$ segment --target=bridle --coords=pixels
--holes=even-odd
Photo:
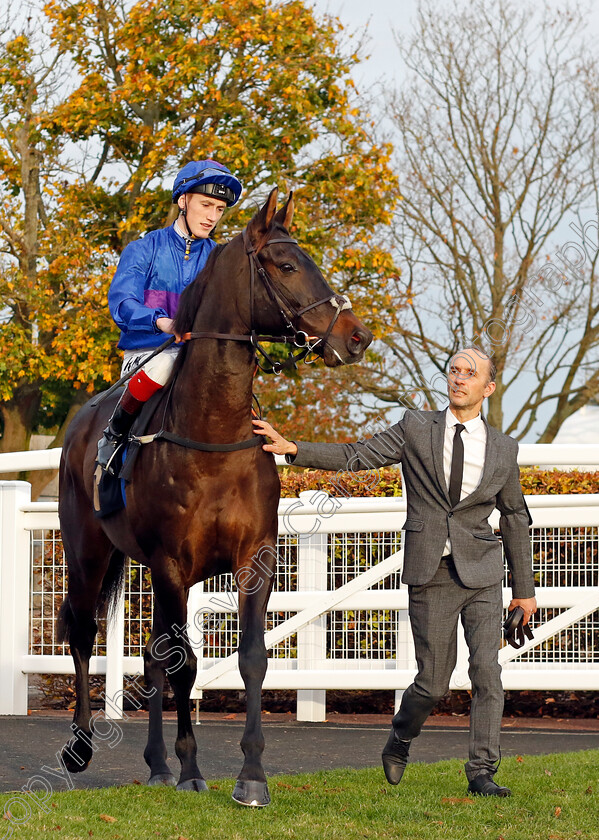
[[[256,355],[256,364],[266,373],[280,374],[284,369],[297,369],[298,362],[313,363],[307,358],[318,347],[323,353],[333,329],[341,312],[351,308],[351,303],[347,297],[333,293],[331,296],[318,300],[298,309],[281,289],[277,289],[268,273],[258,259],[259,251],[271,244],[288,243],[297,244],[297,240],[290,237],[275,238],[268,240],[258,249],[250,243],[246,227],[242,232],[243,241],[250,268],[250,334],[239,334],[208,332],[187,332],[182,337],[184,341],[207,338],[251,343],[256,353],[261,355],[269,367],[261,364]],[[278,309],[285,327],[292,335],[259,335],[254,328],[255,319],[254,314],[256,275],[260,278],[269,297]],[[336,310],[323,336],[311,342],[307,333],[294,324],[308,311],[326,303],[331,303]],[[96,397],[90,405],[94,406],[106,399],[134,375],[149,361],[176,341],[176,337],[172,334],[167,340],[123,376],[106,391]],[[273,359],[260,344],[266,342],[292,345],[298,349],[297,354],[290,350],[287,359],[283,362]]]
[[[250,269],[250,331],[247,335],[207,332],[187,332],[183,337],[186,341],[197,339],[208,338],[249,342],[266,363],[262,365],[256,355],[256,362],[263,372],[279,374],[285,369],[297,369],[298,362],[312,363],[306,358],[318,348],[323,352],[333,329],[341,312],[352,308],[348,298],[334,293],[327,297],[310,303],[298,309],[284,291],[276,286],[268,273],[258,258],[259,251],[273,244],[297,244],[297,240],[290,237],[282,237],[270,239],[263,243],[259,249],[250,242],[247,227],[241,233]],[[281,335],[258,335],[254,326],[255,320],[256,275],[259,277],[271,301],[277,308],[287,334]],[[329,302],[336,309],[323,336],[312,341],[309,335],[298,327],[299,321],[306,312]],[[299,352],[290,351],[286,360],[281,362],[272,358],[260,343],[265,342],[293,345]]]
[[[204,332],[190,332],[181,337],[186,341],[207,338],[251,343],[256,353],[260,354],[270,367],[263,366],[255,357],[258,365],[264,372],[279,374],[283,369],[290,368],[296,369],[298,362],[304,360],[319,345],[323,353],[336,322],[343,310],[352,308],[348,298],[335,294],[310,303],[298,309],[282,289],[277,288],[258,257],[259,251],[271,244],[289,243],[297,245],[297,240],[290,237],[275,238],[268,240],[258,249],[250,243],[247,227],[241,232],[250,267],[250,333],[242,335],[226,333]],[[142,445],[158,440],[164,440],[189,449],[211,452],[231,452],[255,447],[262,444],[263,438],[257,434],[246,440],[222,444],[205,443],[185,438],[164,429],[165,422],[175,380],[172,380],[164,406],[161,429],[153,434],[138,436],[129,432],[128,443],[133,451],[120,473],[120,477],[130,479],[136,453]],[[256,275],[259,277],[270,299],[277,308],[286,329],[292,335],[258,335],[254,327]],[[297,326],[300,318],[307,312],[325,303],[332,303],[335,311],[323,336],[312,342],[309,335]],[[138,371],[151,358],[170,346],[177,338],[173,335],[137,366],[130,371],[91,404],[94,405],[106,398]],[[273,359],[261,345],[262,341],[292,345],[299,349],[297,353],[290,351],[287,359],[283,362]]]

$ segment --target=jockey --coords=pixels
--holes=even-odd
[[[236,204],[242,192],[242,185],[228,168],[211,160],[188,163],[175,177],[171,201],[179,207],[179,216],[172,226],[152,231],[127,246],[123,252],[108,294],[108,302],[111,315],[121,330],[118,347],[124,351],[122,375],[138,365],[164,341],[164,334],[171,334],[180,294],[202,269],[216,243],[209,237],[227,207]],[[98,444],[97,464],[111,472],[110,462],[144,403],[167,382],[181,345],[172,345],[152,359],[130,379]]]

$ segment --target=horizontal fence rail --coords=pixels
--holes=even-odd
[[[586,467],[593,466],[599,469],[599,444],[519,444],[518,463],[522,466],[577,466]],[[35,450],[7,453],[0,453],[0,474],[10,472],[21,472],[51,469],[58,469],[62,450],[57,448],[42,450]],[[277,464],[286,466],[286,462],[282,456],[274,456]]]
[[[406,689],[416,671],[407,611],[407,589],[400,584],[404,498],[332,498],[322,491],[305,491],[296,499],[282,499],[279,508],[278,562],[267,617],[266,637],[270,660],[264,688],[297,690],[297,719],[322,720],[326,714],[326,689]],[[527,496],[533,520],[531,536],[539,611],[532,621],[535,638],[518,652],[506,646],[499,651],[505,689],[595,689],[599,688],[599,494]],[[28,674],[74,674],[69,651],[56,641],[56,619],[67,586],[56,502],[30,502],[30,485],[25,482],[0,482],[0,714],[26,714]],[[199,699],[205,689],[244,689],[237,665],[237,594],[230,576],[223,576],[192,587],[188,607],[189,635],[198,657],[198,676],[191,696]],[[143,648],[149,633],[153,599],[148,570],[129,561],[124,591],[109,629],[101,622],[90,671],[106,676],[107,716],[121,716],[123,676],[143,673]],[[520,447],[520,464],[599,464],[599,445],[533,445]],[[60,449],[37,452],[0,454],[0,472],[53,468],[58,464]],[[462,636],[458,645],[458,661],[450,686],[455,689],[469,689],[466,646]],[[511,598],[505,577],[504,607]],[[497,512],[490,523],[498,526]]]

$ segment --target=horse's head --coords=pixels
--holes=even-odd
[[[253,300],[251,328],[257,333],[296,336],[299,347],[306,338],[313,352],[322,357],[328,367],[359,362],[374,336],[353,313],[348,299],[334,293],[325,280],[317,265],[288,233],[294,210],[292,193],[282,208],[277,212],[277,190],[275,187],[264,205],[249,222],[243,237],[254,275],[252,296]]]

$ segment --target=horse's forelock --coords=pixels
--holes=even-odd
[[[259,254],[261,250],[267,246],[270,239],[281,237],[287,237],[291,238],[288,230],[281,223],[273,223],[271,226],[255,244],[256,252]]]

